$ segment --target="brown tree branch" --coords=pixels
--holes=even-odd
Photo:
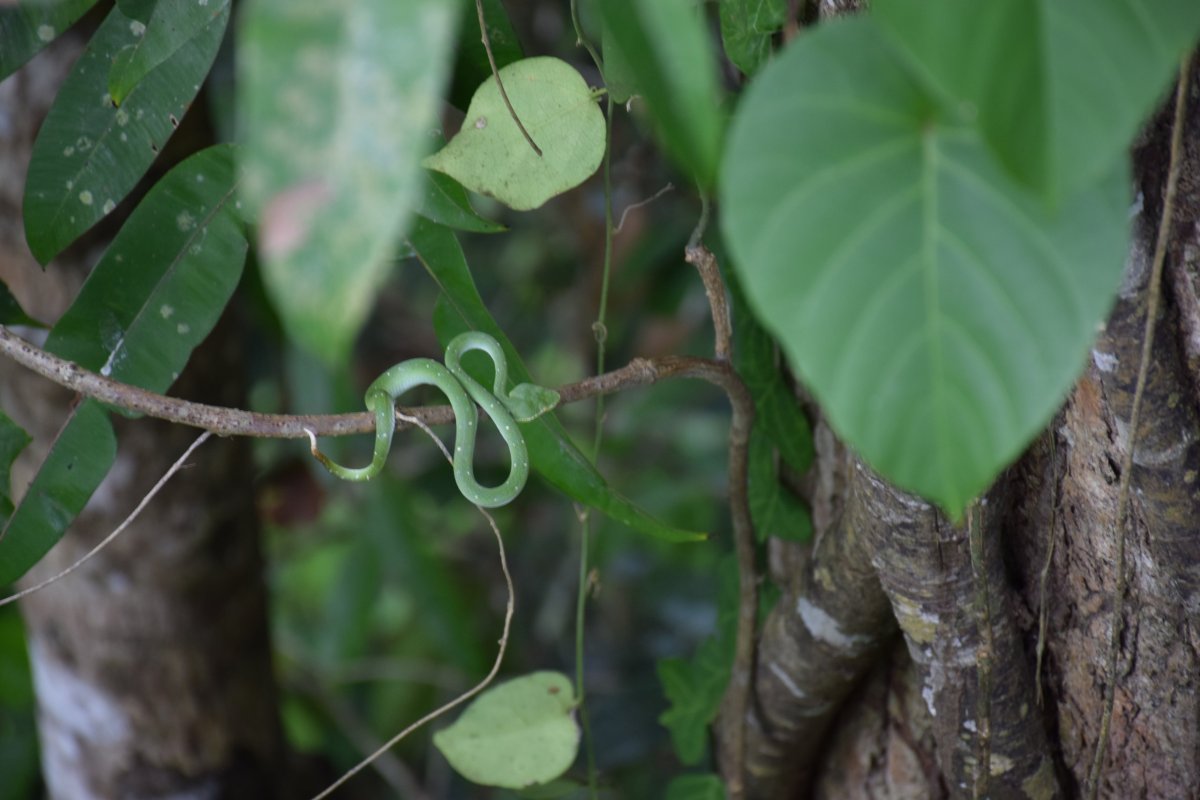
[[[373,432],[375,418],[367,412],[323,415],[292,415],[260,413],[193,402],[167,396],[102,376],[40,349],[0,324],[0,353],[25,367],[66,388],[113,406],[172,422],[206,430],[221,436],[247,436],[259,438],[307,438],[306,428],[320,436],[338,436]],[[561,405],[673,378],[692,378],[706,381],[724,389],[733,401],[747,402],[749,395],[730,366],[713,360],[684,356],[668,356],[654,359],[636,358],[624,367],[558,388]],[[428,424],[447,424],[453,421],[453,410],[448,405],[416,408],[397,407],[398,428],[412,427],[401,416],[415,417]]]

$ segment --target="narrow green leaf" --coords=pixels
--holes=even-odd
[[[480,216],[471,205],[466,190],[459,183],[449,176],[432,170],[424,170],[425,185],[416,210],[417,214],[431,221],[453,229],[479,233],[492,233],[506,230],[504,226]]]
[[[781,28],[786,18],[788,0],[720,0],[719,11],[721,35],[727,57],[740,70],[748,76],[753,75],[766,61],[770,55],[772,47],[772,38]]]
[[[123,15],[131,19],[139,21],[143,23],[148,23],[159,0],[116,0],[116,5]]]
[[[493,75],[479,29],[477,9],[474,0],[460,0],[463,21],[450,93],[450,102],[461,110],[466,108],[479,85]],[[501,0],[483,0],[484,15],[489,42],[498,70],[523,58],[524,53],[514,28]]]
[[[240,34],[238,114],[245,131],[246,200],[251,215],[258,220],[263,280],[292,339],[330,363],[343,358],[368,314],[377,290],[386,276],[397,238],[404,232],[422,189],[418,162],[435,122],[459,6],[438,0],[366,0],[349,4],[334,0],[253,0],[244,9]]]
[[[542,154],[535,152],[513,119],[493,77],[483,83],[473,97],[462,128],[445,147],[425,159],[424,166],[451,175],[469,189],[494,198],[512,208],[523,211],[537,208],[553,197],[579,185],[596,171],[603,157],[605,145],[605,122],[592,91],[577,70],[567,63],[552,57],[528,58],[505,67],[499,74],[513,109]]]
[[[600,473],[572,442],[569,435],[552,413],[521,425],[533,468],[549,483],[575,500],[595,508],[636,530],[670,542],[700,541],[706,538],[704,534],[678,529],[658,521],[611,488]],[[461,248],[452,231],[419,219],[409,240],[418,257],[442,290],[435,313],[435,324],[439,323],[439,334],[448,338],[465,330],[478,330],[491,334],[500,342],[506,354],[512,383],[533,382],[519,355],[487,310],[474,283]]]
[[[50,333],[45,349],[104,375],[160,392],[168,388],[183,368],[192,351],[211,330],[237,284],[248,247],[236,206],[236,183],[231,145],[221,145],[204,150],[181,163],[156,184],[119,232],[70,307]],[[100,405],[90,400],[81,403],[61,429],[53,449],[0,536],[0,585],[17,579],[56,543],[103,479],[116,457],[115,438],[108,417]]]
[[[18,455],[31,440],[27,433],[0,409],[0,517],[6,521],[13,510],[13,500],[11,494],[11,465]]]
[[[461,775],[478,784],[511,788],[523,788],[555,779],[569,768],[577,754],[580,732],[574,718],[575,699],[572,684],[566,676],[555,672],[536,672],[501,684],[487,690],[474,700],[455,723],[434,735],[434,744]]]
[[[1055,202],[1098,180],[1125,153],[1140,125],[1162,95],[1184,52],[1200,34],[1200,4],[1190,0],[1016,0],[977,6],[955,0],[882,0],[872,6],[875,17],[909,58],[921,80],[952,103],[948,112],[977,124],[986,142],[1017,178]]]
[[[116,457],[116,438],[107,414],[99,404],[85,399],[71,413],[36,476],[0,533],[0,585],[12,584],[42,558],[58,541],[103,479]]]
[[[703,14],[704,6],[691,0],[606,0],[597,5],[606,26],[605,53],[612,52],[629,65],[637,81],[637,90],[644,98],[665,147],[681,166],[705,187],[711,187],[715,181],[724,123],[721,113],[716,64]]]
[[[193,351],[211,331],[239,281],[248,246],[237,204],[234,147],[220,144],[189,157],[155,185],[127,221],[85,283],[73,305],[53,328],[45,346],[48,350],[99,373],[161,393],[171,385]]]
[[[211,65],[222,37],[225,22],[209,26],[136,85],[120,108],[115,107],[107,90],[108,69],[121,48],[135,43],[146,26],[112,9],[61,89],[35,143],[25,188],[24,207],[26,237],[33,255],[44,264],[113,209],[145,173],[191,103]]]
[[[14,7],[0,8],[0,81],[14,72],[44,47],[58,37],[95,4],[96,0],[19,0]]]
[[[726,793],[724,785],[719,776],[712,774],[692,774],[676,777],[668,786],[665,800],[726,800]]]
[[[723,171],[723,226],[749,299],[783,346],[793,367],[820,400],[835,430],[887,478],[936,502],[955,517],[1047,422],[1075,378],[1119,282],[1128,239],[1127,183],[1121,170],[1063,203],[1055,214],[1010,179],[972,129],[929,120],[930,97],[868,18],[831,22],[800,38],[761,72],[739,106]]]
[[[227,23],[230,0],[157,0],[144,32],[135,42],[124,47],[117,53],[109,73],[108,88],[114,103],[121,105],[129,93],[148,73],[179,51],[188,42],[203,35],[211,26],[219,26],[223,31]]]

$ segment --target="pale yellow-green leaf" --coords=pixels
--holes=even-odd
[[[461,130],[445,147],[423,161],[426,167],[448,174],[473,191],[490,196],[518,211],[537,208],[553,197],[577,186],[594,173],[602,160],[605,144],[605,123],[594,94],[578,71],[563,61],[545,56],[518,61],[500,70],[501,80],[518,117],[542,152],[539,156],[526,140],[503,101],[494,77],[483,83],[472,98]]]
[[[549,781],[564,773],[575,759],[579,742],[579,730],[574,718],[575,699],[571,683],[566,676],[555,672],[536,672],[501,684],[481,694],[454,724],[436,734],[433,741],[457,772],[475,783],[508,788],[522,788]]]

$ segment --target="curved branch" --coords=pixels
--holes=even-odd
[[[338,436],[373,432],[375,418],[367,412],[323,415],[292,415],[261,413],[193,402],[167,396],[105,377],[44,351],[0,325],[0,353],[57,384],[104,403],[149,416],[206,430],[221,436],[247,436],[259,438],[307,438],[306,428],[321,436]],[[670,356],[654,359],[635,359],[624,367],[558,388],[561,405],[673,378],[692,378],[706,381],[722,388],[736,407],[749,401],[749,395],[730,365],[697,357]],[[402,416],[416,417],[427,424],[448,424],[455,418],[449,405],[414,408],[397,408],[398,428],[412,427]]]

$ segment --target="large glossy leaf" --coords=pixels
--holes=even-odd
[[[471,100],[463,127],[445,147],[425,159],[424,166],[450,175],[470,189],[492,197],[517,211],[537,208],[551,198],[579,185],[596,171],[603,157],[605,145],[605,122],[592,91],[576,69],[560,59],[543,57],[520,60],[498,72],[514,111],[541,152],[535,151],[512,117],[494,78],[484,81]]]
[[[59,36],[95,4],[96,0],[20,0],[14,6],[0,7],[0,81],[14,72],[40,50]]]
[[[145,26],[112,9],[61,89],[35,143],[27,180],[24,201],[25,230],[30,250],[44,264],[117,206],[150,166],[191,103],[211,65],[220,42],[228,12],[146,76],[117,108],[113,103],[106,87],[109,67],[121,48],[136,42]]]
[[[223,31],[228,21],[229,0],[159,0],[155,5],[144,32],[137,40],[117,53],[109,74],[109,91],[114,103],[121,104],[131,91],[149,72],[175,54],[190,40],[204,36],[206,31],[213,26],[219,26]]]
[[[911,59],[922,79],[959,105],[951,110],[977,122],[987,142],[1016,176],[1056,200],[1094,181],[1124,154],[1141,123],[1163,93],[1183,53],[1200,36],[1200,4],[1192,0],[1011,0],[999,3],[974,4],[951,0],[881,0],[872,6],[878,20]]]
[[[164,177],[132,214],[86,282],[76,300],[52,330],[45,349],[90,369],[156,391],[166,390],[182,370],[193,348],[207,336],[237,285],[248,246],[236,205],[232,147],[225,145],[206,149],[183,162]],[[17,579],[55,544],[101,482],[116,457],[115,440],[107,414],[98,403],[83,400],[64,425],[51,452],[0,536],[0,585]]]
[[[565,772],[574,760],[578,749],[580,733],[574,718],[575,698],[572,684],[566,676],[555,672],[537,672],[510,680],[487,690],[472,702],[457,721],[434,735],[434,743],[458,772],[475,783],[511,788],[522,788],[550,781]]]
[[[721,114],[716,64],[703,14],[704,6],[691,0],[606,0],[597,4],[605,25],[605,50],[629,66],[637,82],[636,90],[644,99],[667,151],[706,188],[714,183],[721,144],[724,121]]]
[[[408,223],[422,184],[418,163],[436,117],[456,20],[457,5],[437,0],[365,0],[348,4],[335,0],[255,0],[246,6],[242,19],[238,111],[245,133],[246,200],[258,221],[264,281],[292,338],[331,363],[344,356],[368,313],[377,289],[386,275],[394,245]]]
[[[465,188],[450,176],[431,170],[425,170],[424,176],[425,180],[424,187],[416,208],[418,214],[431,221],[453,229],[479,233],[493,233],[505,230],[504,226],[489,220],[479,215],[472,206]]]
[[[930,119],[934,103],[868,18],[831,23],[798,40],[758,76],[738,111],[723,172],[723,224],[747,293],[759,315],[780,340],[793,366],[820,399],[835,429],[886,477],[958,514],[1027,443],[1052,414],[1080,369],[1096,326],[1101,322],[1119,281],[1127,242],[1126,185],[1122,171],[1071,198],[1053,215],[1004,173],[975,131]]]
[[[572,442],[569,435],[553,414],[546,414],[529,423],[521,423],[533,468],[548,482],[575,500],[595,508],[638,531],[672,542],[697,541],[705,538],[704,534],[679,529],[660,522],[611,488],[589,460]],[[519,355],[489,313],[476,288],[460,246],[451,231],[420,219],[413,230],[410,242],[420,260],[443,291],[434,315],[440,335],[447,339],[466,330],[479,330],[491,334],[500,342],[506,353],[511,383],[533,382]]]

